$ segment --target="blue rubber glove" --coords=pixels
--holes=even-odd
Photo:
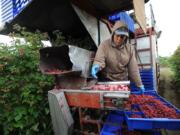
[[[91,73],[92,76],[97,79],[97,75],[96,75],[99,71],[100,70],[100,66],[97,64],[96,64],[92,66]]]
[[[142,85],[138,88],[140,88],[140,93],[143,94],[144,94],[145,90],[144,85]]]

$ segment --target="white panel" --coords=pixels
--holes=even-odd
[[[157,57],[158,59],[158,54],[156,46],[157,46],[156,42],[157,38],[156,35],[152,35],[152,50],[154,59],[156,62]]]
[[[48,98],[50,110],[51,117],[53,125],[54,133],[56,135],[68,135],[72,134],[72,129],[74,122],[74,121],[71,114],[70,110],[65,97],[64,92],[56,90],[50,90],[52,91],[48,91]]]
[[[145,34],[146,32],[147,29],[146,28],[146,21],[145,8],[144,4],[145,4],[144,0],[133,0],[133,4],[135,12],[135,15],[137,20],[144,32]]]
[[[145,49],[150,48],[150,42],[149,37],[141,37],[143,38],[138,38],[137,41],[137,49]]]
[[[141,63],[139,61],[139,64],[148,64],[151,63],[151,57],[150,59],[151,54],[150,56],[150,51],[142,51],[144,52],[139,52],[139,56],[141,61]]]
[[[105,23],[104,23],[100,21],[100,43],[105,40],[109,38],[110,38],[111,35],[108,29],[108,28]]]
[[[152,63],[153,67],[154,79],[155,77],[154,82],[154,86],[157,86],[157,77],[156,79],[157,74],[156,69],[157,71],[156,67],[157,69],[156,64],[157,62],[158,64],[158,58],[157,60],[158,56],[158,55],[156,47],[156,39],[157,39],[156,35],[152,35],[152,56],[153,64]]]

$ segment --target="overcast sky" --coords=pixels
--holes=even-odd
[[[180,9],[180,0],[150,0],[150,4],[151,3],[153,7],[154,13],[158,28],[162,31],[161,37],[158,39],[158,43],[159,55],[162,56],[168,56],[173,54],[173,53],[176,49],[179,44],[180,46],[180,15],[179,17]]]

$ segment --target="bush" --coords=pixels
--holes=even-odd
[[[177,88],[180,88],[180,44],[174,53],[171,57],[171,59],[170,59],[173,71],[174,71],[176,84]]]
[[[159,60],[161,68],[162,67],[169,67],[170,65],[170,58],[168,57],[161,57],[160,55]]]
[[[0,124],[3,128],[4,135],[11,135],[9,134],[18,135],[34,135],[36,134],[41,135],[52,134],[52,127],[51,123],[47,97],[47,91],[52,89],[53,81],[53,76],[48,76],[42,75],[38,68],[39,58],[39,50],[42,46],[41,41],[46,34],[42,34],[39,32],[34,33],[26,32],[25,29],[20,27],[16,24],[16,30],[19,34],[17,35],[24,37],[27,42],[23,43],[18,40],[15,41],[13,46],[9,46],[2,44],[0,46]]]

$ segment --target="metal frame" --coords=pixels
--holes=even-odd
[[[118,108],[115,103],[113,103],[112,99],[116,100],[117,99],[128,99],[129,95],[130,95],[130,91],[110,91],[92,90],[82,90],[64,89],[59,89],[64,92],[69,106],[74,107],[88,108],[92,108],[99,109],[97,108],[108,109],[116,109]]]

